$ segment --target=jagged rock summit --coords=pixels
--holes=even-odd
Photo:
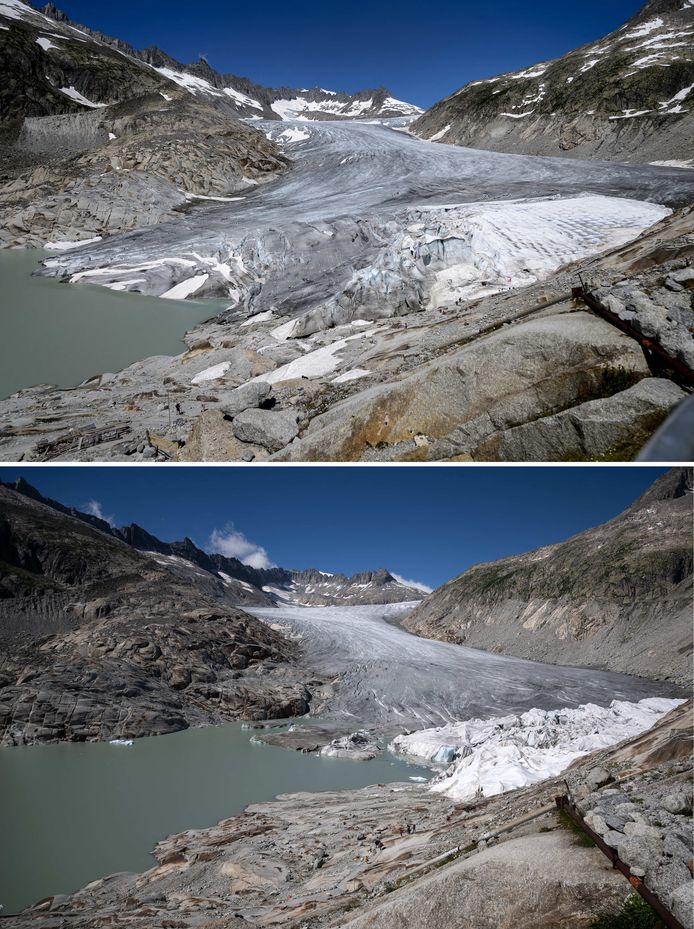
[[[694,4],[689,0],[651,0],[619,29],[556,60],[540,62],[522,70],[472,82],[433,106],[414,125],[412,131],[421,138],[496,151],[626,161],[690,161],[694,134]]]

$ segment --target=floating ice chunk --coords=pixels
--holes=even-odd
[[[128,747],[132,746],[134,743],[132,739],[114,739],[109,741],[109,744],[117,746],[121,746]]]

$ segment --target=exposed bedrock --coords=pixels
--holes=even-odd
[[[611,809],[615,796],[631,810],[628,820],[659,821],[667,829],[656,888],[676,914],[688,917],[680,867],[691,849],[690,814],[663,815],[666,796],[691,792],[691,708],[676,709],[645,734],[577,761],[566,774],[501,795],[460,804],[416,785],[375,786],[356,791],[284,795],[271,802],[255,804],[207,829],[193,829],[161,839],[153,850],[155,865],[143,874],[120,873],[93,882],[72,894],[53,896],[6,920],[8,929],[51,929],[68,923],[71,929],[92,929],[97,926],[149,929],[175,924],[180,929],[214,929],[239,924],[257,927],[348,927],[352,929],[419,929],[423,926],[478,927],[484,929],[545,929],[549,926],[583,929],[606,908],[619,909],[631,890],[628,882],[596,848],[582,847],[557,818],[553,798],[566,790],[566,777],[573,793],[587,799],[586,808]],[[615,789],[590,786],[603,781],[607,778],[628,778]]]
[[[476,341],[439,362],[433,362],[396,384],[375,387],[313,419],[306,434],[282,455],[282,459],[343,460],[377,457],[381,450],[391,458],[413,454],[410,444],[416,434],[427,436],[427,444],[417,447],[418,457],[436,459],[464,455],[483,458],[480,446],[498,433],[572,406],[583,392],[586,399],[596,395],[612,369],[629,372],[637,379],[649,373],[639,346],[632,340],[587,313],[579,312],[524,322]]]

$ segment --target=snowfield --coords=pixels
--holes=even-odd
[[[648,698],[634,703],[614,699],[607,708],[590,703],[578,707],[547,711],[535,708],[520,715],[475,719],[396,737],[389,747],[393,752],[435,765],[449,764],[448,768],[431,783],[431,789],[457,800],[468,800],[478,796],[488,797],[528,785],[559,774],[577,758],[635,736],[649,729],[663,716],[685,701],[676,699]]]

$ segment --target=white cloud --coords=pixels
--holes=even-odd
[[[247,539],[243,533],[236,531],[232,525],[228,525],[222,530],[216,529],[211,533],[208,544],[208,551],[216,552],[228,557],[236,558],[246,565],[259,569],[276,567],[271,561],[265,548],[254,543]]]
[[[109,514],[111,515],[104,514],[100,501],[92,499],[85,504],[84,511],[85,512],[107,522],[112,528],[115,524],[115,519],[114,514]]]
[[[390,573],[397,582],[408,587],[416,589],[426,593],[432,593],[433,588],[419,581],[406,579],[392,571]]]

